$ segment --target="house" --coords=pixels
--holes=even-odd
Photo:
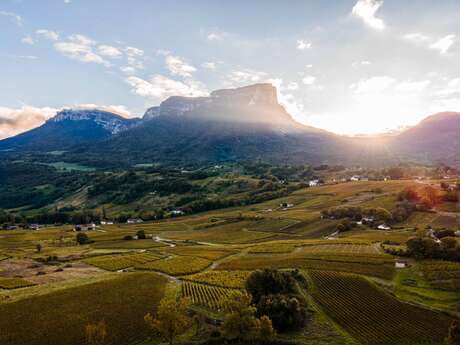
[[[374,218],[372,217],[371,217],[365,216],[367,217],[363,217],[361,221],[363,222],[361,223],[370,223],[374,222]]]
[[[38,224],[29,224],[28,228],[31,230],[38,230],[40,229],[40,225]]]
[[[139,218],[131,218],[127,220],[127,224],[136,224],[143,223],[143,220]]]
[[[409,266],[408,262],[404,260],[396,260],[395,263],[395,268],[405,268]]]
[[[294,206],[293,204],[287,203],[281,203],[279,206],[284,209],[286,209]]]
[[[350,180],[351,181],[360,181],[361,177],[359,175],[355,175],[351,177]]]
[[[377,228],[380,230],[391,230],[391,227],[385,224],[380,224]]]
[[[89,231],[96,230],[96,224],[92,223],[88,223],[90,224],[83,224],[75,225],[74,231]]]
[[[113,221],[101,221],[100,224],[103,225],[113,225],[114,224]]]
[[[313,180],[310,180],[309,183],[309,187],[314,187],[319,185],[319,180],[317,179]]]
[[[460,231],[455,231],[455,233],[454,233],[456,237],[460,237]]]
[[[171,213],[171,215],[177,216],[184,215],[184,212],[181,210],[172,210]]]

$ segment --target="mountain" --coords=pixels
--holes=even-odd
[[[57,113],[56,116],[48,120],[41,126],[21,134],[0,141],[0,151],[48,151],[68,149],[73,146],[84,143],[90,143],[106,139],[130,128],[137,124],[139,120],[129,119],[124,118],[116,114],[95,109],[91,110],[66,109]]]
[[[256,84],[249,86],[233,89],[218,90],[211,93],[209,97],[171,97],[162,102],[159,106],[148,109],[141,124],[100,143],[95,147],[85,149],[79,148],[78,152],[84,152],[94,157],[103,157],[113,160],[127,160],[131,163],[157,162],[192,163],[233,161],[258,159],[282,162],[327,162],[340,147],[341,137],[318,129],[300,124],[293,119],[278,102],[276,88],[269,84]]]
[[[403,157],[413,159],[418,161],[432,163],[443,163],[454,166],[460,166],[460,113],[456,112],[445,112],[432,115],[424,119],[417,125],[392,138],[390,145],[393,151],[397,151]]]

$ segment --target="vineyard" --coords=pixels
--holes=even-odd
[[[460,289],[460,263],[443,261],[436,261],[425,261],[421,263],[421,268],[424,276],[427,281],[435,288],[446,290],[459,291]]]
[[[175,254],[189,256],[193,256],[209,260],[217,260],[235,253],[235,252],[227,250],[221,249],[214,249],[213,247],[205,246],[182,246],[178,247],[174,247],[169,249],[168,251]]]
[[[145,253],[140,253],[117,255],[106,255],[94,257],[83,260],[86,263],[97,267],[105,270],[114,271],[127,268],[146,263],[156,260],[160,259],[160,256],[149,252],[143,252]]]
[[[21,278],[0,277],[0,289],[13,289],[26,287],[31,286],[36,284],[33,283],[28,281]]]
[[[246,280],[250,273],[250,271],[208,271],[183,278],[185,280],[204,284],[227,288],[239,289],[243,288]]]
[[[182,285],[182,295],[190,299],[192,303],[198,305],[210,308],[210,309],[219,310],[223,308],[223,303],[228,296],[232,293],[233,289],[225,288],[203,284],[185,281]]]
[[[164,259],[153,261],[142,264],[136,266],[137,269],[146,270],[158,271],[163,273],[172,275],[177,276],[196,273],[201,271],[210,266],[212,262],[208,260],[202,258],[187,256],[175,256]]]
[[[363,278],[352,275],[329,272],[311,271],[310,276],[314,284],[312,294],[315,300],[330,317],[360,342],[365,345],[415,345],[440,344],[446,335],[450,320],[447,316],[403,303],[375,287],[368,281]]]
[[[394,272],[394,266],[393,261],[382,255],[362,255],[358,254],[336,255],[317,255],[313,254],[309,255],[296,253],[296,255],[291,255],[275,254],[271,255],[253,254],[240,257],[219,264],[216,269],[219,270],[253,270],[263,268],[277,268],[281,269],[288,268],[311,269],[353,273],[373,276],[385,279],[392,279]]]

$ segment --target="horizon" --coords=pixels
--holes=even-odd
[[[169,96],[203,96],[214,90],[267,82],[277,87],[279,101],[297,122],[339,134],[351,136],[385,134],[413,126],[434,113],[460,111],[460,76],[453,71],[458,70],[459,45],[457,41],[460,4],[454,1],[409,1],[402,3],[386,0],[362,0],[338,1],[333,5],[308,1],[294,1],[285,6],[276,1],[255,1],[249,4],[239,1],[218,4],[210,1],[162,3],[158,1],[137,1],[136,6],[122,1],[107,1],[67,0],[35,2],[10,0],[0,4],[0,25],[3,44],[0,48],[2,63],[0,82],[9,86],[0,99],[0,139],[13,136],[38,126],[61,109],[71,107],[95,108],[111,111],[126,117],[141,117],[147,108],[158,104]],[[180,20],[182,27],[171,26]]]

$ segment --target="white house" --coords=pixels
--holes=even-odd
[[[455,231],[455,233],[454,233],[456,237],[460,237],[460,231]]]
[[[38,230],[40,229],[40,225],[38,224],[29,224],[29,226],[28,226],[30,230]]]
[[[391,227],[385,224],[382,224],[377,227],[379,230],[390,230],[391,228]]]
[[[317,179],[315,180],[310,180],[309,183],[309,187],[311,187],[318,186],[319,184],[319,180]]]
[[[103,225],[113,225],[114,224],[113,221],[101,221],[100,224]]]
[[[404,268],[408,267],[408,262],[404,260],[396,260],[395,263],[395,268]]]
[[[358,175],[355,175],[351,177],[350,180],[351,181],[358,181],[362,178]]]
[[[130,224],[136,224],[143,223],[143,220],[139,218],[131,218],[127,220],[127,223]]]
[[[176,216],[178,215],[182,215],[185,213],[181,210],[173,210],[172,209],[171,214]]]

